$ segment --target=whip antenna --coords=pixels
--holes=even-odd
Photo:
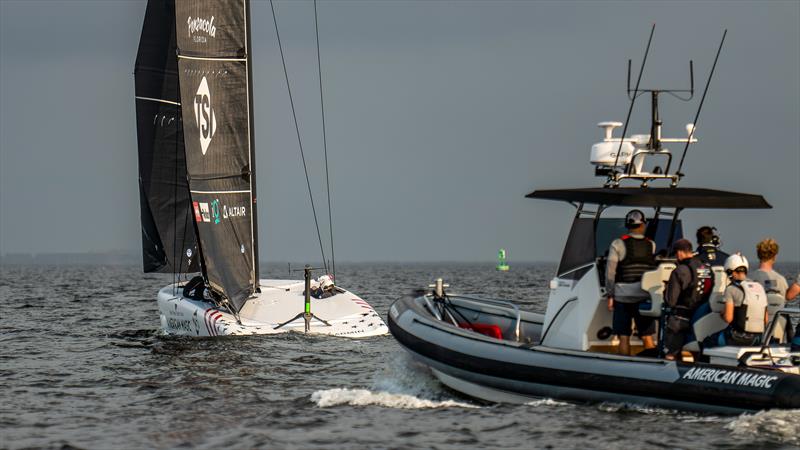
[[[727,29],[725,29],[720,43],[711,69],[697,111],[693,122],[694,126],[684,148],[683,152],[676,174],[680,179],[683,175],[681,171],[691,140],[691,136],[696,128],[700,113],[711,81],[725,40],[727,33]]]
[[[630,104],[620,140],[620,144],[618,148],[613,167],[617,166],[625,137],[636,98],[638,94],[640,83],[652,40],[654,33],[655,23],[653,23],[646,48],[643,60],[640,69],[635,88],[632,97],[630,95],[630,59],[628,65],[629,70],[628,79],[628,92],[630,100]],[[616,173],[616,172],[610,175],[609,183],[611,182]]]

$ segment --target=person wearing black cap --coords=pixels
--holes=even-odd
[[[654,255],[656,244],[644,236],[646,228],[646,220],[643,212],[637,209],[629,211],[625,218],[625,223],[628,233],[612,242],[609,250],[606,267],[606,293],[609,311],[613,311],[613,331],[619,338],[619,354],[630,355],[630,337],[632,333],[632,321],[635,322],[638,333],[646,349],[656,348],[653,337],[655,330],[655,319],[641,315],[639,311],[639,303],[650,298],[648,293],[641,288],[641,278],[643,273],[653,269],[657,266]]]
[[[701,226],[696,232],[696,238],[698,246],[696,250],[698,258],[706,264],[710,266],[722,266],[729,255],[720,249],[720,239],[718,234],[716,228],[708,226]]]
[[[665,289],[665,301],[672,310],[666,321],[663,344],[667,360],[673,360],[680,354],[691,328],[691,319],[695,312],[704,302],[708,302],[713,286],[713,277],[709,266],[693,253],[691,242],[685,239],[680,239],[673,244],[673,251],[678,261],[678,266],[671,274]]]

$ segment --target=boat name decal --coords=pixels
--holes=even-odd
[[[194,328],[191,320],[179,320],[172,318],[168,318],[167,321],[168,327],[175,330],[182,330],[188,332],[193,332]]]
[[[208,39],[204,36],[196,36],[193,34],[201,31],[206,33],[209,37],[215,37],[216,28],[213,24],[215,18],[212,16],[208,19],[197,17],[193,18],[189,15],[187,22],[189,35],[194,42],[200,42],[205,43]]]
[[[773,384],[779,377],[777,376],[746,372],[732,371],[723,369],[703,368],[693,367],[682,376],[682,379],[717,383],[768,389],[772,388]]]

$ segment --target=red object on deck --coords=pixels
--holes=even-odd
[[[491,324],[471,323],[473,324],[465,323],[459,323],[459,327],[477,332],[485,335],[491,337],[498,339],[503,339],[502,333],[498,325]]]

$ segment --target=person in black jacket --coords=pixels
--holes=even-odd
[[[699,259],[709,266],[722,266],[729,255],[720,249],[721,244],[719,236],[717,233],[716,228],[708,226],[703,226],[696,231],[697,247],[696,252]]]
[[[680,239],[674,243],[673,248],[679,265],[671,274],[665,289],[665,301],[671,309],[664,332],[664,347],[667,360],[674,360],[681,352],[691,328],[691,319],[696,310],[709,299],[713,285],[713,277],[709,266],[693,253],[691,242],[685,239]]]

